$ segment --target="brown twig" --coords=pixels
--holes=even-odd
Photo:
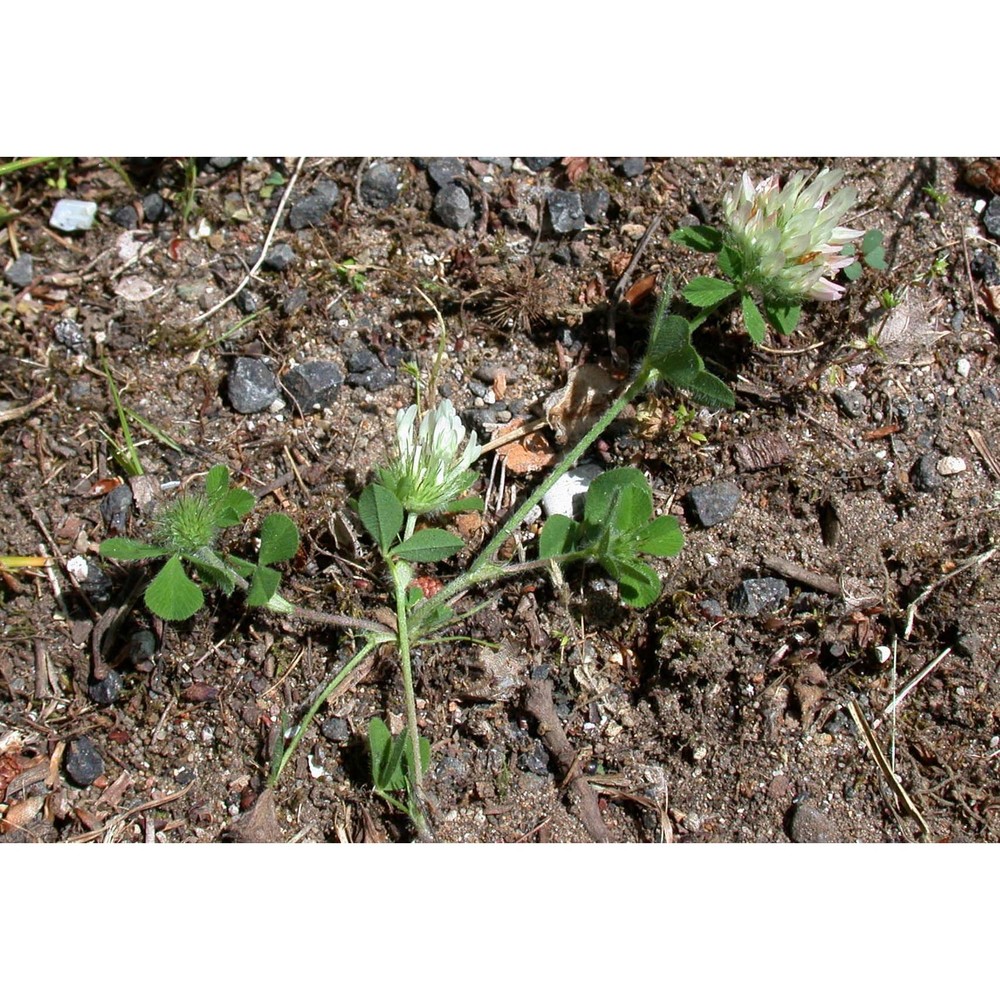
[[[842,596],[842,589],[838,581],[832,577],[823,574],[815,573],[779,556],[768,556],[763,559],[763,564],[769,569],[789,579],[802,584],[810,589],[836,596]]]
[[[973,307],[974,315],[977,322],[980,320],[975,288],[971,272],[971,268],[966,237],[963,231],[961,240],[966,268],[966,274],[969,285],[969,289]]]
[[[571,802],[593,839],[598,842],[608,842],[613,839],[601,815],[597,796],[584,775],[574,772],[576,754],[566,735],[553,705],[553,686],[550,680],[529,680],[524,708],[537,720],[539,736],[554,758],[568,785]]]
[[[18,419],[22,417],[26,416],[38,408],[54,399],[55,395],[55,391],[51,390],[39,398],[21,406],[6,410],[0,412],[0,424]]]
[[[651,221],[633,253],[630,261],[612,291],[606,327],[606,334],[612,355],[616,357],[616,321],[617,307],[629,285],[631,278],[646,247],[662,221],[662,213],[658,213]]]
[[[176,800],[187,794],[194,785],[189,784],[177,792],[169,794],[157,799],[150,800],[132,808],[117,816],[109,822],[102,826],[83,834],[68,838],[67,843],[78,843],[93,840],[102,836],[116,824],[122,822],[132,816],[150,809],[154,809]]]

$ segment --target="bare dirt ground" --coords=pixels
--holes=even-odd
[[[645,400],[593,450],[598,464],[636,466],[649,476],[660,511],[680,518],[687,544],[678,559],[660,561],[664,595],[644,612],[627,611],[597,569],[569,576],[562,592],[543,576],[518,578],[466,627],[495,648],[451,643],[425,650],[416,667],[421,724],[434,749],[428,783],[439,841],[589,841],[571,779],[586,776],[611,839],[622,841],[1000,841],[1000,558],[993,558],[1000,522],[999,252],[980,221],[995,173],[952,159],[817,161],[525,159],[496,157],[451,166],[458,216],[449,216],[427,160],[383,160],[396,179],[379,188],[369,160],[306,159],[271,240],[292,254],[255,274],[244,297],[201,319],[237,287],[259,256],[296,160],[72,160],[25,169],[0,179],[0,372],[3,556],[48,556],[47,567],[6,567],[0,590],[0,842],[81,840],[203,842],[236,837],[265,784],[278,728],[295,722],[353,647],[349,636],[215,598],[188,624],[163,624],[136,602],[105,643],[109,623],[137,586],[131,568],[99,560],[97,546],[116,526],[110,498],[122,434],[102,365],[106,361],[129,410],[144,471],[160,482],[193,482],[220,461],[261,498],[254,519],[280,509],[297,521],[304,541],[282,588],[296,605],[368,616],[386,599],[377,561],[346,509],[392,441],[395,409],[413,401],[402,360],[430,369],[440,325],[422,290],[444,315],[449,343],[441,389],[480,431],[536,409],[582,360],[616,371],[640,354],[655,283],[693,278],[705,259],[666,240],[678,225],[717,220],[721,194],[740,177],[837,165],[861,194],[850,224],[884,232],[889,270],[864,273],[841,302],[807,308],[796,334],[755,349],[728,314],[698,334],[708,363],[738,394],[734,411],[710,412],[668,391]],[[395,659],[387,657],[321,712],[276,789],[274,839],[343,842],[411,839],[412,828],[371,790],[364,733],[374,714],[402,725],[402,689]],[[281,380],[306,361],[334,362],[347,379],[330,405],[303,412],[286,389],[261,413],[235,411],[229,378],[236,358],[263,358]],[[482,458],[477,469],[493,488],[482,532],[488,532],[536,480]],[[575,754],[568,771],[550,752],[527,698],[532,678],[552,681],[552,708]],[[739,487],[736,511],[715,526],[699,526],[689,491],[720,482]],[[48,223],[61,197],[97,203],[93,228],[67,235]],[[552,191],[582,193],[590,218],[562,234],[553,229]],[[641,238],[660,219],[615,309],[615,344],[608,343],[609,309]],[[738,589],[764,577],[771,602],[741,611]],[[122,532],[143,538],[144,517],[133,503],[116,514]],[[235,551],[249,544],[253,525],[229,537]]]

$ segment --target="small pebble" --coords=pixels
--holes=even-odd
[[[121,693],[123,685],[122,676],[116,671],[111,669],[105,678],[99,681],[92,681],[88,686],[88,694],[93,701],[101,705],[111,705],[117,700]]]
[[[973,277],[982,281],[988,286],[995,286],[1000,285],[1000,266],[992,255],[980,248],[972,256],[970,262],[970,269]]]
[[[988,233],[994,237],[1000,238],[1000,196],[994,196],[990,201],[982,217],[983,223]]]
[[[265,362],[257,358],[242,357],[236,359],[228,377],[227,389],[230,403],[237,412],[247,414],[261,412],[271,405],[280,395],[280,388],[274,374]]]
[[[366,372],[382,365],[375,353],[366,348],[360,348],[349,355],[346,362],[348,372],[353,374]]]
[[[460,230],[467,226],[474,218],[475,214],[466,191],[457,184],[447,184],[440,189],[434,199],[433,209],[436,216],[442,224],[451,229]]]
[[[288,226],[295,231],[311,226],[318,226],[322,224],[336,203],[339,197],[339,189],[336,183],[328,181],[321,181],[316,184],[311,193],[294,204],[288,214]]]
[[[102,500],[100,506],[100,511],[106,526],[110,531],[120,534],[125,532],[127,525],[129,513],[133,502],[133,492],[128,484],[121,484],[110,491]]]
[[[397,375],[395,371],[379,365],[364,372],[349,374],[346,380],[347,384],[353,387],[360,387],[367,391],[372,393],[381,391],[397,382]]]
[[[144,197],[142,201],[143,211],[146,221],[153,223],[160,221],[164,214],[166,205],[162,197],[158,193],[154,192]]]
[[[8,264],[4,272],[5,279],[13,286],[22,288],[28,286],[33,281],[33,257],[28,253],[21,253],[19,257]]]
[[[629,157],[621,160],[618,166],[622,174],[627,177],[632,178],[640,176],[643,172],[645,168],[645,159],[640,157]]]
[[[57,322],[54,329],[55,340],[67,348],[78,353],[84,353],[87,347],[87,337],[83,330],[77,323],[65,317]]]
[[[339,367],[333,363],[322,361],[311,361],[293,368],[284,377],[284,386],[304,413],[331,405],[336,400],[345,377]]]
[[[541,504],[546,516],[550,517],[557,513],[570,518],[577,518],[582,515],[586,496],[591,483],[604,471],[602,467],[592,463],[585,463],[574,468],[563,475],[542,498]]]
[[[71,741],[65,762],[66,770],[72,780],[81,787],[87,787],[104,773],[104,762],[88,736],[82,736],[76,740]]]
[[[301,309],[308,301],[308,291],[303,287],[299,287],[291,291],[283,303],[281,310],[282,314],[285,318],[289,318]]]
[[[348,741],[351,735],[349,725],[346,719],[338,717],[331,717],[323,722],[320,728],[321,733],[325,738],[334,743],[343,743]]]
[[[967,378],[971,371],[971,362],[966,358],[960,358],[956,363],[956,370],[959,376],[963,378]]]
[[[541,776],[549,776],[549,755],[542,745],[540,741],[535,741],[531,750],[520,755],[518,761],[520,768],[533,774]]]
[[[685,499],[693,516],[702,527],[710,527],[723,522],[733,515],[742,497],[741,489],[734,483],[714,481],[690,489]]]
[[[784,579],[765,577],[745,580],[733,593],[730,602],[732,609],[737,613],[750,616],[755,616],[765,612],[776,611],[789,598],[789,588]]]
[[[257,311],[259,307],[257,298],[248,288],[244,288],[236,295],[235,300],[237,306],[245,315],[249,315]]]
[[[111,214],[111,218],[114,223],[125,229],[130,230],[135,229],[138,224],[138,215],[135,208],[131,205],[122,205],[115,209]]]
[[[295,259],[295,253],[289,245],[284,243],[276,243],[270,249],[264,258],[262,266],[269,270],[280,272],[286,270]]]
[[[834,400],[843,414],[849,418],[855,419],[861,416],[864,412],[866,404],[866,398],[861,392],[839,388],[833,391]]]
[[[807,803],[801,803],[794,807],[790,824],[790,836],[792,841],[796,843],[836,843],[840,841],[832,821],[826,815]]]
[[[521,159],[525,166],[532,171],[537,173],[545,169],[558,161],[559,157],[522,157]]]
[[[943,481],[936,467],[940,458],[938,454],[929,451],[921,457],[913,466],[910,473],[911,482],[915,489],[921,492],[932,492],[941,487]]]
[[[61,199],[56,204],[50,217],[49,224],[54,228],[64,232],[87,231],[92,227],[97,211],[97,203],[72,199]]]
[[[451,184],[455,181],[465,177],[466,173],[465,167],[461,160],[453,157],[444,157],[431,160],[427,167],[428,173],[434,182],[441,188]]]
[[[549,193],[547,201],[550,219],[553,230],[557,233],[566,233],[581,230],[586,223],[580,195],[575,192],[561,191],[557,190]]]
[[[583,192],[580,196],[583,213],[588,222],[596,223],[604,219],[610,200],[609,193],[603,189]]]
[[[360,193],[364,202],[372,208],[381,209],[388,208],[398,200],[399,194],[397,187],[398,183],[398,175],[395,169],[387,164],[379,163],[370,167],[362,180],[360,187]]]
[[[967,467],[965,460],[957,456],[945,456],[938,461],[936,465],[936,471],[943,476],[949,476],[959,474],[965,471]]]

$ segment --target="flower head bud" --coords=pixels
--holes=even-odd
[[[412,513],[423,514],[440,510],[459,497],[477,477],[469,468],[482,453],[474,432],[462,449],[466,431],[450,400],[444,398],[436,408],[425,413],[416,429],[417,407],[413,405],[396,413],[398,457],[389,467],[378,471],[377,478],[380,484],[394,493],[405,509]]]
[[[863,236],[865,232],[842,227],[838,224],[857,199],[857,190],[847,187],[827,198],[843,177],[843,171],[824,169],[807,185],[807,172],[796,172],[782,189],[777,175],[755,184],[745,172],[740,184],[723,198],[723,210],[726,221],[726,245],[739,259],[745,286],[757,288],[767,302],[798,303],[808,299],[829,301],[839,299],[845,289],[829,279],[854,262],[854,257],[841,255],[844,245]]]

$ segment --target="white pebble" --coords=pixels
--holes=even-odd
[[[542,506],[547,516],[559,514],[572,518],[579,516],[583,510],[584,499],[590,484],[603,471],[602,467],[588,462],[571,470],[561,477],[545,495],[542,500]]]
[[[936,466],[937,471],[942,475],[955,475],[964,472],[967,467],[965,460],[957,456],[946,456],[939,461]]]
[[[969,375],[971,370],[971,362],[966,358],[961,358],[956,363],[956,368],[958,375],[966,379]]]

